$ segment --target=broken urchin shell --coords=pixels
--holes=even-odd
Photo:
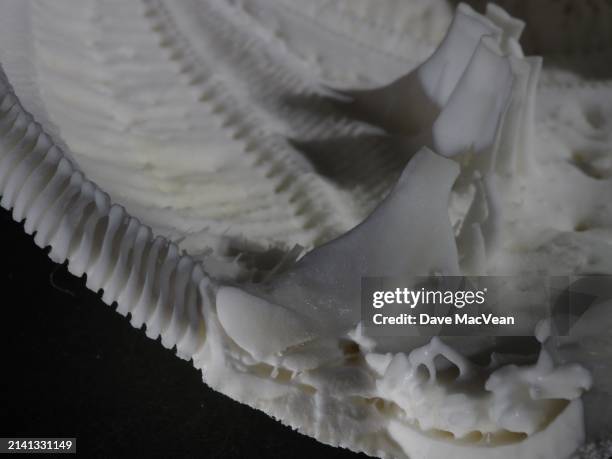
[[[536,172],[530,166],[535,92],[541,59],[524,57],[518,40],[524,24],[491,5],[484,16],[461,4],[441,45],[422,65],[387,86],[368,90],[329,90],[310,78],[299,61],[257,25],[246,4],[175,3],[151,0],[142,3],[86,1],[75,3],[6,1],[2,8],[15,25],[5,27],[0,84],[0,178],[1,202],[50,255],[77,276],[87,275],[87,285],[138,327],[202,371],[205,382],[214,389],[258,409],[323,442],[382,457],[566,457],[585,441],[582,394],[594,384],[587,370],[570,362],[556,363],[544,349],[534,365],[476,365],[470,355],[491,348],[486,338],[462,343],[417,339],[375,339],[364,334],[359,311],[360,280],[365,276],[396,276],[484,274],[495,270],[509,210],[500,195]],[[380,128],[392,134],[403,159],[377,164],[375,143],[363,166],[377,174],[408,161],[393,189],[354,185],[354,194],[333,183],[295,151],[295,137],[311,142],[324,132],[341,136],[380,135]],[[292,112],[290,101],[275,102],[276,91],[296,92],[313,99],[312,106],[334,111],[336,118],[319,120],[316,113]],[[462,388],[465,380],[437,377],[439,355],[474,385],[468,394]],[[525,397],[541,381],[561,376],[565,381],[551,396]],[[286,250],[296,244],[313,249],[300,258],[300,249]],[[271,248],[269,232],[286,242]],[[422,378],[421,366],[429,369],[429,379]],[[346,116],[347,109],[367,125]],[[75,62],[78,56],[88,60],[89,66]],[[91,32],[90,40],[74,39]]]

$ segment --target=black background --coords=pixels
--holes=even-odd
[[[230,458],[357,458],[366,456],[323,445],[284,426],[260,412],[247,407],[211,390],[203,383],[200,372],[155,341],[147,338],[143,331],[132,328],[127,319],[118,314],[84,286],[84,281],[69,274],[64,266],[53,263],[4,209],[0,209],[0,225],[2,260],[0,271],[2,369],[0,373],[0,437],[77,437],[77,456],[91,458],[101,457]]]

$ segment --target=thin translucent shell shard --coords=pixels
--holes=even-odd
[[[286,272],[281,274],[270,282],[270,287],[276,300],[320,323],[321,327],[339,330],[354,327],[361,312],[353,306],[359,303],[361,277],[398,276],[408,279],[414,276],[436,273],[455,275],[460,273],[453,232],[447,210],[450,190],[459,172],[459,168],[456,163],[425,149],[415,155],[389,195],[365,221],[341,237],[312,251]]]

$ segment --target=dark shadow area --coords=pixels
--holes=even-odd
[[[369,90],[356,90],[330,91],[331,95],[285,95],[282,99],[284,113],[298,119],[316,118],[329,127],[322,136],[317,134],[297,136],[288,139],[289,144],[312,164],[316,172],[334,184],[357,195],[382,197],[383,193],[391,187],[408,162],[421,148],[432,144],[432,126],[440,113],[440,109],[421,84],[417,72],[412,72],[386,86]]]
[[[394,182],[408,161],[418,150],[417,145],[405,137],[394,133],[392,127],[378,116],[377,112],[348,93],[329,89],[328,95],[300,94],[290,94],[283,96],[280,102],[287,119],[318,119],[320,124],[327,124],[324,135],[320,135],[313,129],[314,134],[288,139],[289,144],[307,159],[319,174],[340,188],[370,195],[382,195]],[[389,91],[381,88],[381,90],[363,91],[364,97],[376,97],[376,91]],[[304,131],[304,126],[296,127],[296,131]]]
[[[381,186],[388,187],[389,183],[381,185],[380,180],[392,176],[392,183],[401,172],[408,161],[416,152],[411,149],[402,138],[391,135],[382,134],[378,135],[368,135],[340,137],[317,140],[304,140],[294,139],[290,141],[295,148],[308,158],[318,173],[337,184],[343,188],[363,188],[367,190],[372,190]]]
[[[425,127],[431,126],[440,112],[440,107],[426,95],[426,92],[415,71],[413,71],[385,86],[379,88],[362,90],[358,89],[348,89],[341,92],[349,101],[345,102],[344,108],[345,112],[354,118],[380,128],[387,132],[408,135],[417,135]],[[411,101],[408,106],[404,101]]]

